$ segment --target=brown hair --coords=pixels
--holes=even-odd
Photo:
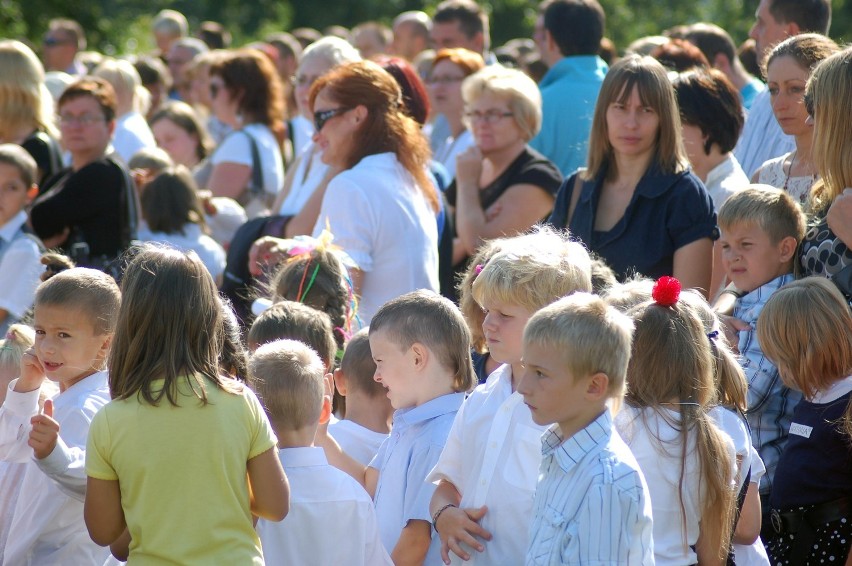
[[[485,63],[483,57],[479,54],[464,48],[448,48],[439,50],[436,54],[432,64],[432,70],[440,62],[446,60],[454,64],[460,68],[466,77],[485,67]]]
[[[737,224],[754,224],[769,237],[772,244],[778,244],[786,237],[793,237],[797,243],[802,241],[805,233],[805,216],[797,202],[784,190],[765,185],[750,185],[730,196],[719,209],[718,224],[722,232]]]
[[[348,167],[352,167],[366,156],[391,151],[416,182],[420,190],[436,212],[439,208],[437,192],[427,173],[430,155],[428,142],[420,130],[419,124],[405,113],[402,103],[402,94],[398,84],[390,74],[375,63],[368,61],[359,61],[338,66],[315,81],[310,90],[310,105],[313,110],[316,97],[322,91],[326,91],[331,98],[345,107],[366,107],[368,114],[363,125],[354,135],[351,153],[348,160]]]
[[[357,389],[372,399],[386,394],[386,390],[382,384],[375,381],[374,377],[377,367],[372,357],[368,334],[369,328],[364,328],[357,332],[347,343],[341,364],[340,370],[346,378],[348,390]]]
[[[213,142],[192,106],[180,101],[169,101],[159,108],[148,121],[150,126],[153,126],[158,120],[167,119],[197,139],[196,155],[199,161],[205,159],[214,147]]]
[[[610,177],[617,172],[612,146],[609,140],[606,116],[609,105],[615,102],[625,103],[635,87],[642,103],[655,111],[659,118],[659,126],[654,160],[663,173],[678,173],[687,169],[689,162],[682,142],[682,127],[673,88],[662,65],[653,58],[630,55],[621,59],[610,68],[603,82],[595,108],[589,141],[588,167],[582,176],[587,180],[594,179],[605,170]]]
[[[167,234],[184,234],[184,227],[188,224],[198,224],[204,232],[207,229],[202,206],[197,194],[197,190],[194,179],[188,170],[182,166],[165,169],[144,186],[140,197],[141,213],[150,230]]]
[[[77,309],[90,318],[95,334],[100,335],[110,334],[115,330],[117,313],[121,299],[121,293],[114,279],[102,271],[85,268],[70,268],[51,277],[37,288],[34,303],[36,308],[40,305],[56,306]]]
[[[111,84],[102,78],[88,76],[68,86],[63,92],[59,98],[57,104],[58,111],[61,112],[64,105],[72,100],[86,96],[93,98],[101,108],[103,115],[107,122],[114,120],[116,116],[117,106],[117,100],[115,92]]]
[[[774,47],[767,58],[763,71],[765,76],[772,62],[781,57],[790,57],[802,68],[810,73],[818,63],[840,50],[839,46],[831,39],[818,33],[803,33],[786,39]]]
[[[247,337],[249,344],[257,346],[280,339],[293,339],[305,343],[318,353],[323,362],[330,371],[334,363],[337,348],[333,333],[331,320],[325,313],[300,303],[285,300],[277,303],[265,311],[255,320],[250,329]]]

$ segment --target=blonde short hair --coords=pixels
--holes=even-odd
[[[630,318],[605,303],[601,298],[589,293],[575,293],[541,309],[531,317],[524,331],[524,343],[539,345],[559,353],[566,367],[576,379],[599,373],[607,374],[608,379],[608,397],[623,398],[627,371],[630,356],[632,336],[634,325]]]
[[[604,295],[606,302],[617,309],[622,313],[626,313],[638,305],[647,301],[651,300],[654,281],[650,279],[638,275],[623,282],[610,287]]]
[[[777,244],[786,237],[794,237],[798,243],[804,237],[805,227],[805,216],[800,207],[787,192],[768,185],[753,184],[729,197],[719,209],[718,223],[722,231],[737,224],[752,224],[757,226],[768,235],[773,244]]]
[[[324,366],[317,353],[303,343],[293,340],[278,340],[263,345],[256,350],[249,360],[249,383],[257,394],[271,422],[277,427],[294,430],[318,424],[321,415],[324,392]]]
[[[26,350],[34,345],[35,337],[35,332],[31,327],[21,324],[12,324],[8,329],[5,338],[0,339],[0,368],[20,369],[21,362],[23,355]]]
[[[773,293],[762,310],[757,323],[757,335],[763,352],[778,368],[782,380],[790,387],[802,391],[806,397],[811,397],[816,391],[825,389],[834,382],[852,373],[852,315],[842,294],[832,282],[822,277],[809,277],[789,283]]]
[[[4,69],[0,77],[0,137],[7,140],[13,139],[19,130],[27,127],[44,131],[57,139],[59,135],[54,123],[54,101],[45,84],[45,73],[41,62],[34,52],[24,44],[15,40],[1,40],[0,45],[0,68]]]
[[[519,305],[534,312],[562,297],[578,291],[591,292],[591,261],[588,253],[582,245],[568,240],[567,235],[546,227],[541,227],[528,234],[504,240],[502,250],[491,258],[484,266],[472,285],[473,297],[480,305],[491,302],[499,302]]]
[[[535,83],[531,78],[521,71],[504,67],[500,65],[490,65],[467,77],[462,84],[462,94],[465,105],[470,105],[484,94],[490,94],[506,101],[517,125],[521,131],[524,140],[528,141],[537,135],[541,128],[542,118],[542,100],[540,91]]]

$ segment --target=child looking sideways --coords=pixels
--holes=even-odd
[[[250,360],[251,382],[261,401],[278,438],[279,457],[290,482],[290,511],[284,521],[277,523],[260,519],[257,526],[267,564],[346,564],[352,566],[373,566],[390,565],[391,561],[380,540],[372,501],[361,485],[343,472],[329,465],[322,448],[314,447],[314,439],[320,422],[327,422],[331,412],[331,400],[324,387],[325,368],[316,353],[307,346],[294,340],[280,340],[260,346]]]
[[[20,377],[10,383],[0,414],[0,458],[10,462],[26,462],[27,468],[12,519],[4,556],[4,564],[102,564],[109,554],[91,541],[83,523],[83,496],[85,489],[86,440],[93,417],[110,399],[105,368],[121,295],[114,280],[103,272],[82,268],[74,268],[57,274],[39,286],[36,292],[34,311],[35,345],[23,355]],[[58,382],[60,394],[45,402],[44,414],[39,414],[39,397],[42,384],[47,379]],[[29,435],[20,433],[29,430]]]
[[[541,439],[542,464],[536,492],[526,564],[592,564],[653,565],[651,500],[645,480],[633,454],[615,430],[607,402],[619,407],[624,394],[633,325],[632,321],[596,296],[585,293],[577,293],[544,308],[532,316],[524,331],[523,358],[525,373],[517,386],[537,425],[552,425]]]
[[[767,510],[776,465],[785,446],[793,410],[801,398],[801,394],[785,385],[772,361],[764,355],[756,330],[756,324],[763,308],[770,296],[781,287],[794,280],[793,267],[797,246],[804,236],[805,224],[804,216],[796,202],[784,191],[763,185],[753,185],[730,197],[719,210],[718,222],[721,234],[719,241],[722,251],[722,261],[727,275],[740,294],[735,302],[733,316],[749,326],[739,332],[738,348],[748,384],[747,416],[753,443],[767,470],[760,487],[761,500]]]
[[[475,389],[459,411],[441,457],[427,480],[439,483],[430,505],[435,528],[441,540],[441,557],[445,563],[522,564],[528,547],[527,530],[532,517],[534,495],[541,457],[541,435],[545,428],[535,423],[516,388],[524,372],[521,360],[523,329],[530,316],[539,309],[574,291],[591,291],[591,261],[583,247],[548,229],[501,241],[501,250],[486,263],[473,283],[473,296],[486,314],[482,326],[490,356],[503,364],[490,375],[486,382]]]
[[[86,464],[88,479],[84,517],[92,540],[101,545],[111,545],[115,555],[141,562],[263,564],[260,543],[252,523],[252,515],[275,521],[283,520],[288,508],[288,484],[277,455],[275,435],[253,391],[219,369],[224,327],[218,292],[203,263],[195,253],[145,245],[129,264],[122,280],[123,297],[110,359],[109,385],[113,400],[95,415],[89,435]]]

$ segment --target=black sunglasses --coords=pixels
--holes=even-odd
[[[70,41],[66,39],[67,40],[60,39],[53,37],[47,37],[43,39],[43,45],[49,47],[70,43]]]
[[[353,109],[349,107],[342,107],[340,108],[332,109],[314,112],[314,116],[315,132],[320,132],[327,121],[336,116],[341,115]]]

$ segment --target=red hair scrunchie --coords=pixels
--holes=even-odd
[[[678,279],[668,276],[663,276],[658,279],[653,288],[652,293],[652,298],[658,305],[665,306],[672,306],[676,304],[679,298],[682,288],[681,284]]]

